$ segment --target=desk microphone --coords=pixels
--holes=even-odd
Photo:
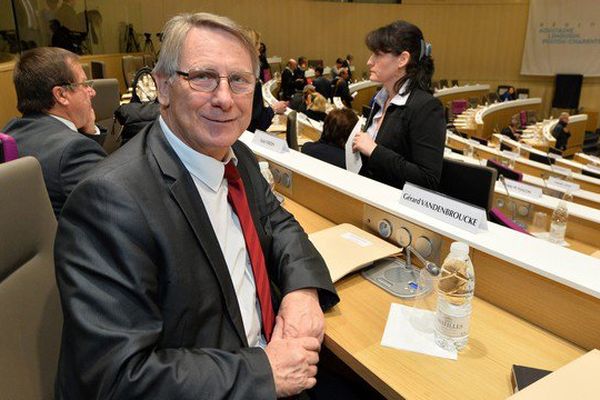
[[[509,208],[511,208],[510,205],[512,202],[513,206],[511,210],[512,214],[512,220],[515,221],[516,219],[516,214],[515,216],[516,208],[516,203],[512,200],[507,184],[506,184],[504,176],[500,173],[499,178],[499,179],[503,186],[505,190],[507,195]]]

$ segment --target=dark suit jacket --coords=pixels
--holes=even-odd
[[[89,172],[96,163],[106,157],[106,153],[99,144],[84,135],[74,132],[63,123],[52,117],[44,114],[31,114],[11,120],[3,131],[15,138],[20,156],[33,156],[40,162],[46,186],[55,215],[58,218],[64,203],[77,183]]]
[[[442,104],[428,92],[418,89],[413,89],[405,106],[390,104],[386,113],[375,140],[378,145],[369,158],[363,157],[363,165],[360,174],[401,189],[406,181],[416,184],[425,188],[436,189],[441,177],[445,138],[446,124]],[[379,106],[374,102],[371,118],[377,113]],[[367,127],[372,122],[368,120]]]
[[[352,106],[353,97],[350,95],[349,86],[348,82],[344,79],[338,77],[332,84],[332,92],[331,97],[340,97],[344,104],[349,108],[353,107]]]
[[[336,166],[344,169],[346,168],[345,157],[345,151],[335,146],[319,141],[315,142],[308,142],[303,145],[301,152],[326,162]]]
[[[566,150],[568,141],[571,135],[570,133],[565,131],[564,127],[560,122],[558,123],[557,123],[553,129],[552,134],[556,140],[556,144],[555,147],[560,150]]]
[[[285,68],[282,73],[281,78],[281,84],[282,100],[289,100],[295,91],[294,78],[294,74],[289,68]]]
[[[331,81],[324,76],[320,76],[313,81],[313,86],[315,86],[316,91],[322,95],[326,98],[330,98],[331,88]]]
[[[270,399],[275,397],[271,368],[263,349],[248,347],[238,303],[226,264],[205,208],[190,175],[164,137],[159,124],[155,121],[99,166],[90,177],[77,186],[65,205],[59,224],[55,247],[56,272],[64,314],[63,338],[56,387],[56,399]],[[322,308],[327,309],[339,301],[324,262],[294,218],[281,207],[266,183],[250,150],[239,141],[233,146],[267,264],[276,312],[283,296],[296,289],[311,287],[318,288]]]
[[[264,105],[264,101],[262,93],[262,83],[259,81],[256,82],[254,93],[252,111],[252,116],[250,124],[247,130],[253,132],[257,129],[265,131],[271,124],[273,117],[275,113],[271,107]]]

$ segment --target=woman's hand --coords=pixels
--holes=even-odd
[[[354,152],[358,151],[365,156],[370,157],[373,151],[377,145],[369,134],[365,132],[358,132],[355,136],[352,145],[352,149]]]

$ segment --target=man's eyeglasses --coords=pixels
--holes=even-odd
[[[256,81],[256,77],[252,73],[242,72],[235,72],[225,76],[221,75],[216,71],[208,69],[193,69],[187,72],[178,71],[174,71],[189,82],[190,87],[194,90],[204,92],[213,92],[218,86],[221,79],[227,79],[231,90],[235,94],[250,94],[254,89]]]
[[[59,86],[65,87],[72,90],[78,87],[79,86],[81,86],[85,88],[93,88],[93,80],[87,80],[82,82],[76,83],[65,83]]]

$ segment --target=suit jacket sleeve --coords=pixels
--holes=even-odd
[[[83,136],[69,142],[65,147],[61,155],[60,162],[60,175],[61,185],[66,198],[70,195],[75,186],[87,175],[94,165],[106,157],[106,153],[98,143]]]
[[[159,241],[161,226],[149,226],[140,205],[124,186],[107,177],[93,177],[86,180],[75,189],[66,204],[61,217],[55,245],[56,274],[64,313],[63,339],[70,338],[70,342],[63,342],[60,371],[57,380],[57,388],[62,386],[63,398],[92,399],[256,399],[274,398],[275,390],[270,366],[264,350],[257,348],[244,348],[231,352],[213,348],[162,348],[158,346],[163,328],[163,314],[170,311],[159,306],[162,294],[159,279],[177,279],[173,276],[164,276],[165,272],[161,267],[162,252]],[[63,396],[66,390],[72,396]]]
[[[267,261],[270,278],[275,284],[274,289],[280,291],[278,298],[282,297],[292,291],[305,288],[317,288],[321,307],[325,310],[336,304],[339,300],[326,265],[323,259],[299,224],[291,214],[282,208],[279,202],[273,194],[268,184],[262,176],[252,153],[245,145],[240,143],[234,148],[240,162],[244,162],[243,168],[247,168],[250,181],[250,187],[254,188],[256,194],[260,217],[260,223],[267,236],[267,244],[263,248]]]
[[[383,177],[383,181],[400,188],[408,181],[423,187],[433,189],[437,188],[441,175],[445,136],[445,120],[443,107],[439,101],[433,97],[424,103],[421,108],[412,110],[404,110],[411,113],[406,116],[407,121],[405,125],[408,130],[410,150],[414,161],[409,161],[404,157],[393,150],[380,145],[376,146],[369,159],[368,167],[374,175]]]

